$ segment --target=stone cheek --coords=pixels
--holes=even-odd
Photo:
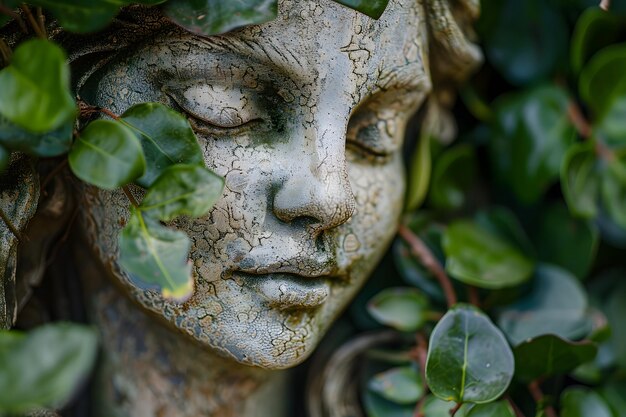
[[[201,39],[171,28],[147,42],[124,51],[94,76],[99,77],[93,103],[120,112],[138,102],[158,100],[187,113],[203,147],[207,166],[226,178],[225,194],[208,215],[199,219],[181,219],[172,224],[190,234],[195,278],[195,294],[184,305],[165,301],[156,293],[135,287],[116,264],[118,230],[126,223],[128,203],[122,193],[88,190],[84,194],[89,206],[83,224],[100,260],[141,306],[214,351],[242,363],[273,369],[290,367],[306,359],[337,315],[345,308],[377,263],[391,240],[403,205],[404,183],[401,153],[405,124],[431,87],[422,60],[420,8],[415,0],[394,0],[379,22],[328,1],[281,1],[279,20],[220,37]]]

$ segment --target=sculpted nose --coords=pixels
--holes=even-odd
[[[274,213],[280,220],[289,223],[299,218],[311,218],[311,226],[318,232],[333,228],[346,222],[355,212],[356,204],[349,181],[344,159],[342,145],[341,154],[335,162],[327,160],[318,164],[302,161],[293,165],[288,178],[281,184],[274,197],[273,206]]]

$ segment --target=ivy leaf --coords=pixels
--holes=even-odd
[[[615,159],[607,165],[602,177],[601,194],[603,206],[613,221],[621,227],[626,229],[626,160],[622,159]]]
[[[462,282],[482,288],[497,289],[518,285],[529,279],[533,270],[533,262],[527,258],[507,242],[475,224],[467,221],[456,221],[448,226],[443,238],[443,247],[447,257],[446,262],[446,269],[452,277]]]
[[[598,212],[598,200],[600,191],[601,179],[594,148],[592,143],[586,142],[579,144],[575,144],[570,148],[565,156],[561,170],[561,187],[569,209],[576,216],[587,218],[592,218],[596,216]]]
[[[510,187],[517,197],[524,203],[532,203],[541,197],[550,186],[558,180],[562,162],[566,153],[575,140],[575,130],[568,117],[569,96],[565,90],[556,86],[547,85],[506,95],[496,101],[496,128],[489,144],[492,162],[497,176],[506,186]]]
[[[424,402],[424,406],[423,410],[425,416],[430,417],[450,417],[450,411],[457,405],[453,402],[445,401],[433,395],[428,395]],[[457,414],[460,417],[462,412],[462,407]]]
[[[624,392],[626,392],[626,382],[618,382],[612,381],[605,385],[600,389],[600,393],[607,404],[613,412],[613,417],[626,417],[626,396],[624,396]]]
[[[0,411],[20,415],[35,408],[46,407],[59,407],[64,405],[88,375],[95,361],[97,350],[97,334],[94,328],[66,323],[57,323],[41,326],[27,333],[15,331],[0,331],[0,405]]]
[[[434,395],[444,400],[459,403],[487,403],[496,399],[506,391],[512,379],[514,371],[514,359],[513,354],[503,334],[490,320],[486,315],[476,308],[468,305],[460,304],[448,311],[436,326],[431,336],[426,368],[427,383]]]
[[[277,18],[278,7],[277,0],[243,0],[233,1],[211,0],[169,0],[164,7],[165,13],[173,22],[194,33],[208,36],[224,33],[242,26],[265,23]]]
[[[581,365],[594,359],[598,350],[596,345],[588,341],[581,342],[577,343],[565,340],[555,335],[543,335],[536,338],[527,340],[515,347],[514,351],[516,366],[515,376],[527,382],[541,378],[550,377],[555,375],[566,374]]]
[[[375,19],[379,19],[382,14],[386,8],[388,4],[389,0],[334,0],[338,3],[342,4],[367,15]]]
[[[461,208],[465,202],[468,190],[475,180],[478,170],[478,166],[474,149],[467,145],[460,145],[447,150],[437,158],[433,172],[432,183],[430,190],[429,200],[432,206],[439,209],[452,210]]]
[[[431,143],[432,139],[430,135],[423,134],[420,137],[418,146],[412,156],[408,178],[408,187],[406,195],[406,210],[410,212],[415,210],[423,203],[428,191],[431,175],[432,162],[431,151]]]
[[[501,310],[498,321],[498,325],[505,333],[513,345],[518,345],[524,341],[545,334],[553,334],[568,339],[573,339],[582,336],[591,330],[586,315],[588,304],[586,293],[576,278],[569,272],[555,266],[545,265],[539,265],[536,270],[531,291],[525,297]]]
[[[138,184],[146,188],[150,187],[155,180],[160,176],[167,167],[176,164],[204,165],[203,155],[195,135],[187,119],[177,112],[160,103],[141,103],[130,108],[121,116],[121,121],[133,128],[140,138],[147,164],[145,174],[137,180]]]
[[[11,64],[0,71],[0,113],[11,122],[30,132],[39,134],[48,132],[56,129],[67,123],[72,123],[76,115],[76,106],[69,89],[69,68],[64,51],[58,46],[51,42],[46,40],[35,39],[24,42],[17,47],[13,55]]]
[[[613,416],[606,402],[596,393],[586,388],[578,387],[570,387],[565,390],[561,397],[561,417],[611,417]]]
[[[418,330],[423,326],[427,319],[427,315],[428,301],[421,292],[411,288],[391,288],[382,291],[378,294],[369,302],[367,307],[369,312],[375,319],[381,323],[392,327],[398,330],[408,332],[413,332]]]
[[[32,133],[15,125],[0,115],[0,144],[12,150],[23,152],[36,157],[52,157],[64,154],[69,151],[72,144],[72,139],[74,124],[72,120],[64,124],[56,130],[41,134]]]
[[[150,217],[144,217],[139,210],[131,208],[131,216],[128,223],[121,233],[119,238],[120,258],[120,263],[129,275],[134,284],[145,289],[160,289],[164,298],[179,300],[183,300],[189,297],[193,289],[193,280],[191,272],[191,266],[188,262],[188,256],[191,245],[189,237],[183,232],[169,229]]]
[[[92,122],[80,133],[69,154],[68,159],[70,167],[75,175],[82,180],[104,189],[114,189],[130,183],[144,173],[146,164],[139,141],[133,131],[119,122],[107,120],[97,120]]]
[[[515,412],[507,401],[502,400],[485,404],[477,404],[472,406],[468,410],[464,415],[464,417],[516,417]]]
[[[198,217],[206,214],[220,197],[224,186],[224,179],[200,165],[191,165],[177,164],[166,168],[149,189],[141,204],[140,208],[145,214],[163,221],[169,221],[180,215],[188,215],[192,217]]]
[[[420,399],[423,394],[423,385],[420,373],[414,367],[408,366],[389,369],[376,375],[370,380],[368,385],[369,389],[384,398],[398,404],[414,404]]]

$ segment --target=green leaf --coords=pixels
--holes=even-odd
[[[496,101],[496,125],[492,139],[489,143],[491,158],[498,181],[509,187],[523,203],[532,203],[541,197],[551,185],[558,180],[563,159],[570,146],[575,140],[575,130],[568,117],[569,96],[564,89],[552,85],[548,85],[506,95]]]
[[[414,417],[413,408],[414,410],[414,405],[403,405],[395,403],[385,399],[369,390],[365,390],[363,394],[363,403],[368,417]]]
[[[484,313],[474,307],[461,304],[449,310],[436,326],[431,336],[426,368],[427,383],[434,395],[444,400],[458,402],[487,403],[496,399],[506,391],[512,379],[515,365],[513,354],[503,334]]]
[[[600,394],[612,411],[614,417],[626,417],[626,394],[626,382],[622,381],[623,382],[610,382],[600,389]]]
[[[10,122],[4,117],[0,116],[0,144],[9,149],[26,153],[33,156],[40,157],[52,157],[64,154],[69,151],[72,144],[72,139],[74,124],[73,120],[68,121],[59,128],[53,131],[41,134],[35,134],[21,128]]]
[[[146,164],[139,141],[133,131],[119,122],[106,120],[97,120],[92,122],[80,133],[69,154],[68,158],[70,167],[75,175],[83,181],[105,189],[114,189],[129,183],[144,173]]]
[[[224,179],[218,176],[201,165],[188,165],[178,164],[167,167],[151,186],[141,204],[140,208],[145,214],[163,221],[169,221],[180,215],[187,215],[193,217],[199,217],[207,213],[220,197],[224,187]]]
[[[429,395],[426,399],[424,403],[424,416],[429,417],[450,417],[450,411],[457,405],[453,402],[443,400],[433,395]],[[461,409],[455,417],[461,417]]]
[[[464,415],[464,417],[517,417],[514,411],[507,401],[501,400],[502,401],[493,402],[486,404],[478,404],[471,407]]]
[[[418,208],[423,202],[427,194],[430,181],[432,160],[431,157],[431,143],[432,139],[430,135],[425,134],[420,136],[419,143],[412,156],[408,178],[408,188],[406,194],[406,211],[411,212]]]
[[[566,268],[580,279],[584,278],[591,267],[596,255],[598,244],[598,231],[590,222],[572,217],[565,206],[558,204],[543,208],[534,241],[536,242],[537,251],[542,261],[555,264]]]
[[[169,0],[164,7],[166,15],[174,22],[191,32],[207,36],[221,34],[243,26],[263,23],[273,20],[277,17],[278,0],[243,0],[233,1],[211,0]]]
[[[473,223],[466,221],[456,221],[448,226],[443,238],[443,247],[447,257],[446,262],[446,269],[452,277],[462,282],[482,288],[497,289],[519,285],[530,278],[533,268],[533,262],[527,258],[507,242]]]
[[[622,281],[615,281],[610,293],[606,294],[606,298],[601,300],[607,317],[612,330],[611,338],[609,342],[615,356],[617,362],[622,368],[626,369],[626,326],[624,326],[624,319],[626,316],[626,284]],[[617,277],[623,280],[625,275],[622,271]]]
[[[603,206],[613,221],[621,227],[626,229],[626,159],[614,159],[607,165],[602,177],[601,194]]]
[[[147,189],[163,172],[168,167],[175,164],[181,164],[204,165],[203,155],[194,132],[185,117],[164,105],[159,103],[142,103],[132,107],[123,114],[121,120],[135,130],[139,135],[147,163],[146,173],[136,182]]]
[[[424,392],[422,379],[418,371],[414,367],[408,366],[391,369],[377,374],[369,381],[368,388],[382,397],[397,404],[414,404],[420,399]]]
[[[119,238],[120,258],[120,263],[129,275],[135,285],[145,289],[159,289],[164,297],[170,299],[183,300],[189,297],[193,290],[193,278],[191,272],[191,265],[188,261],[189,252],[191,245],[190,239],[184,232],[173,230],[163,226],[157,221],[149,217],[144,217],[139,210],[131,208],[131,216],[126,226],[122,231]]]
[[[507,1],[495,0],[482,0],[481,5],[481,15],[478,25],[478,32],[485,45],[486,53],[492,65],[511,83],[517,85],[526,85],[547,79],[552,75],[561,63],[565,61],[569,35],[569,29],[563,16],[553,5],[542,0]]]
[[[588,304],[586,293],[576,278],[567,271],[555,266],[545,265],[539,265],[536,269],[531,291],[521,300],[502,309],[499,316],[498,323],[513,345],[518,345],[528,339],[547,334],[553,334],[566,339],[573,339],[583,336],[591,329],[586,316]]]
[[[600,190],[601,178],[593,144],[589,142],[572,145],[565,156],[561,170],[561,185],[563,193],[569,209],[574,215],[585,218],[592,218],[596,216],[598,212],[598,201]]]
[[[493,206],[488,209],[479,211],[475,216],[475,221],[477,225],[495,235],[515,246],[522,253],[529,258],[536,258],[536,253],[533,244],[527,234],[517,217],[510,209],[500,206]]]
[[[339,3],[361,12],[375,19],[379,19],[382,14],[386,8],[388,4],[389,0],[333,0]]]
[[[39,327],[27,333],[12,331],[0,331],[0,405],[0,411],[20,414],[38,407],[58,407],[63,406],[86,378],[95,361],[97,350],[97,332],[89,327],[66,323],[56,323]]]
[[[596,355],[598,350],[596,345],[588,341],[577,343],[565,340],[554,335],[544,335],[528,340],[515,347],[514,351],[516,366],[515,376],[527,382],[542,378],[569,373],[580,365],[593,360]]]
[[[11,122],[33,133],[45,133],[56,129],[74,119],[76,114],[76,107],[69,89],[69,67],[66,62],[66,55],[60,47],[49,41],[37,39],[26,41],[16,48],[12,58],[11,65],[0,71],[0,113]]]
[[[570,387],[565,390],[561,397],[561,417],[613,417],[613,416],[606,402],[596,393],[586,388],[578,387]]]
[[[461,208],[465,202],[469,188],[474,183],[478,168],[475,152],[473,148],[467,145],[461,145],[448,149],[436,159],[430,190],[429,200],[433,207],[439,209],[452,210]]]
[[[402,287],[400,288],[391,288],[384,290],[375,296],[368,304],[367,308],[369,312],[378,322],[392,327],[398,330],[408,332],[413,332],[418,330],[423,326],[427,319],[428,300],[422,293],[415,289]]]
[[[594,124],[601,123],[602,119],[609,113],[616,100],[621,96],[626,94],[626,73],[623,71],[626,66],[626,43],[606,47],[596,54],[584,68],[579,78],[579,92],[582,99],[591,108],[594,118]]]

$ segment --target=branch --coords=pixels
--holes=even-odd
[[[430,250],[419,237],[415,234],[407,227],[403,225],[399,225],[398,233],[409,245],[413,254],[419,259],[423,266],[433,274],[439,282],[444,292],[447,302],[449,308],[456,304],[458,299],[454,288],[450,279],[445,272],[443,268]]]

